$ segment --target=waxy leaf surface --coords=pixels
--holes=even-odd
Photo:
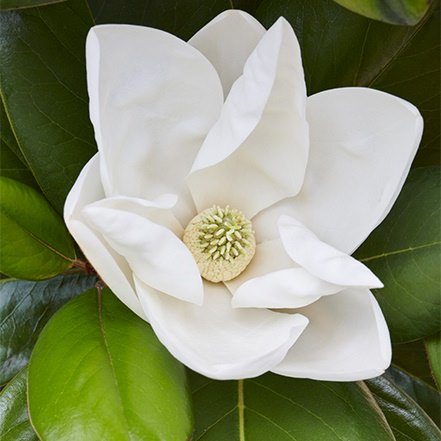
[[[27,369],[25,368],[16,375],[13,379],[3,390],[0,394],[0,439],[3,441],[39,441],[29,421],[27,406]]]
[[[44,6],[64,1],[66,0],[2,0],[0,4],[0,10],[17,9],[29,8],[30,7]]]
[[[404,25],[414,25],[421,19],[426,12],[430,4],[429,0],[333,0],[352,11],[373,19],[379,20],[393,24]]]
[[[429,337],[426,341],[426,347],[428,355],[433,376],[439,388],[441,389],[441,336],[440,334]]]
[[[192,429],[192,417],[190,399],[186,384],[186,375],[184,367],[172,357],[157,339],[149,325],[130,311],[107,289],[103,291],[102,297],[93,289],[72,300],[55,315],[42,332],[33,352],[29,367],[29,405],[31,420],[39,436],[45,441],[85,440],[90,441],[119,441],[146,440],[157,441],[188,440]]]
[[[52,315],[63,305],[72,298],[93,287],[96,282],[96,278],[79,274],[72,274],[58,276],[52,279],[37,282],[18,280],[10,280],[4,279],[0,283],[0,384],[6,383],[24,366],[28,363],[31,353],[40,333]]]
[[[70,267],[75,257],[75,253],[70,236],[61,217],[54,210],[42,195],[29,186],[5,177],[0,177],[0,253],[1,257],[0,266],[0,271],[10,277],[33,280],[39,280],[52,277],[64,271]]]
[[[191,373],[191,377],[196,426],[194,441],[241,441],[245,440],[260,441],[276,440],[281,441],[303,440],[350,441],[373,441],[394,440],[392,433],[366,387],[363,383],[336,383],[288,378],[272,374],[242,381],[216,381]]]
[[[71,0],[43,7],[1,12],[0,18],[0,50],[1,96],[20,149],[43,192],[54,207],[61,213],[66,196],[83,166],[96,150],[88,114],[88,101],[86,88],[85,59],[84,47],[87,31],[93,24],[86,2],[82,0]]]
[[[378,404],[384,413],[394,433],[396,441],[414,441],[418,440],[425,441],[439,441],[441,438],[441,433],[439,429],[418,404],[398,386],[386,376],[382,376],[367,381],[367,385],[372,392]]]

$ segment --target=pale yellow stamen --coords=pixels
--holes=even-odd
[[[228,281],[236,277],[245,270],[255,254],[256,245],[251,222],[238,210],[228,207],[222,208],[217,205],[203,211],[190,221],[184,232],[183,241],[192,253],[199,267],[202,277],[212,282]]]

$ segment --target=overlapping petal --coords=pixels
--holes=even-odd
[[[251,279],[240,286],[234,294],[232,302],[233,307],[287,308],[299,308],[310,304],[318,300],[321,296],[334,294],[342,290],[342,287],[337,285],[326,282],[314,276],[303,268],[298,267],[272,272],[262,276]]]
[[[200,307],[154,291],[140,281],[135,279],[138,293],[150,323],[161,341],[174,356],[193,370],[215,379],[237,379],[257,376],[277,366],[306,327],[308,320],[300,314],[288,315],[261,309],[232,309],[231,304],[231,295],[222,284],[204,283],[204,304]]]
[[[336,285],[373,288],[381,288],[384,286],[377,277],[365,266],[350,256],[319,240],[315,235],[302,224],[290,216],[280,216],[278,223],[281,240],[286,251],[292,260],[320,279]]]
[[[307,99],[307,117],[310,128],[310,156],[304,183],[301,192],[294,198],[289,198],[274,205],[257,216],[253,221],[259,233],[258,240],[268,240],[277,237],[278,233],[275,227],[278,217],[282,214],[290,215],[300,221],[326,242],[342,251],[351,254],[386,216],[400,192],[421,139],[423,123],[420,113],[413,105],[401,99],[380,91],[364,88],[342,88],[321,92]]]
[[[102,155],[101,168],[102,180],[106,196],[131,196],[151,200],[164,193],[174,193],[179,195],[177,210],[184,223],[195,214],[193,204],[184,184],[184,180],[207,133],[219,116],[223,101],[223,93],[219,78],[213,66],[199,51],[176,37],[157,29],[123,25],[105,25],[92,28],[88,35],[86,49],[90,112],[99,149]]]
[[[159,215],[155,212],[169,208],[156,205],[151,202],[151,207],[140,205],[137,210],[145,211],[143,216],[133,211],[119,209],[117,201],[106,200],[101,203],[90,204],[83,209],[83,214],[90,225],[102,235],[112,249],[125,258],[135,276],[151,287],[185,301],[201,304],[203,299],[202,280],[196,262],[188,249],[178,237],[168,228],[149,219],[151,210],[153,212],[151,216]]]
[[[282,17],[265,34],[246,62],[243,75],[235,82],[226,100],[219,119],[210,131],[193,165],[188,184],[199,211],[214,204],[229,205],[239,208],[249,217],[281,199],[298,193],[303,181],[308,153],[308,127],[305,117],[306,92],[298,42],[290,25]]]
[[[280,240],[274,240],[258,244],[256,248],[256,254],[246,270],[237,277],[224,283],[233,295],[232,303],[233,307],[260,308],[298,308],[309,304],[317,300],[320,296],[334,293],[340,291],[342,287],[322,281],[294,263],[285,250]]]
[[[125,259],[113,250],[100,234],[89,226],[82,213],[83,207],[104,197],[104,192],[100,179],[99,167],[100,155],[98,152],[83,169],[67,197],[64,209],[64,218],[70,232],[98,273],[120,300],[141,317],[145,319],[145,315],[138,300],[133,281],[132,272]]]
[[[358,289],[352,288],[337,294],[323,297],[318,301],[297,311],[310,319],[309,325],[281,363],[272,370],[276,373],[287,376],[332,381],[353,381],[370,378],[381,375],[390,364],[391,356],[390,338],[386,323],[377,302],[372,294],[366,289]]]
[[[243,11],[231,10],[227,10],[218,15],[210,22],[196,33],[188,42],[204,54],[217,70],[223,86],[224,96],[227,96],[234,82],[242,75],[245,63],[247,59],[267,30],[254,17]]]

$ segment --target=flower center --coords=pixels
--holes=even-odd
[[[202,277],[211,282],[218,282],[231,280],[244,271],[254,256],[256,245],[251,223],[241,211],[228,207],[222,208],[218,206],[214,206],[201,212],[189,222],[184,232],[183,241],[194,256]]]

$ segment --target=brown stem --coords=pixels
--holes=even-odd
[[[81,259],[77,259],[73,262],[72,266],[73,268],[77,268],[84,272],[88,275],[92,275],[100,277],[98,275],[98,274],[91,264],[87,261],[79,260]]]

